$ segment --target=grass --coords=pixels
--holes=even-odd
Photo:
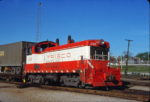
[[[136,65],[132,66],[134,65],[130,66],[129,64],[128,68],[128,72],[146,72],[150,73],[150,66],[142,65],[143,66],[139,65]],[[123,73],[126,67],[124,64],[121,69],[121,70]],[[111,67],[116,68],[118,67],[114,65],[115,66],[111,66]]]
[[[128,72],[149,72],[150,74],[150,66],[138,66],[134,65],[136,66],[128,66]],[[126,66],[122,66],[122,67],[121,71],[124,72]]]

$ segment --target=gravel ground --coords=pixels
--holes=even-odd
[[[58,91],[42,89],[33,87],[20,89],[16,88],[15,85],[3,83],[0,83],[0,102],[136,102],[138,101],[122,99],[119,98],[109,97],[94,95],[78,93],[72,92]]]

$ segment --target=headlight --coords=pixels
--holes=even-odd
[[[101,45],[105,45],[103,44],[105,43],[103,39],[101,39],[100,42]]]

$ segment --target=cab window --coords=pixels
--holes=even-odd
[[[90,53],[90,55],[91,59],[102,60],[108,60],[108,55],[109,49],[105,47],[97,47],[91,46]]]

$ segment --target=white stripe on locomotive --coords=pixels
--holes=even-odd
[[[42,54],[36,54],[28,55],[27,58],[27,64],[36,64],[40,63],[38,64],[49,63],[57,62],[72,61],[81,60],[81,56],[83,56],[84,59],[90,59],[90,46],[82,46],[84,47],[80,47],[68,49],[56,51],[44,53]]]

